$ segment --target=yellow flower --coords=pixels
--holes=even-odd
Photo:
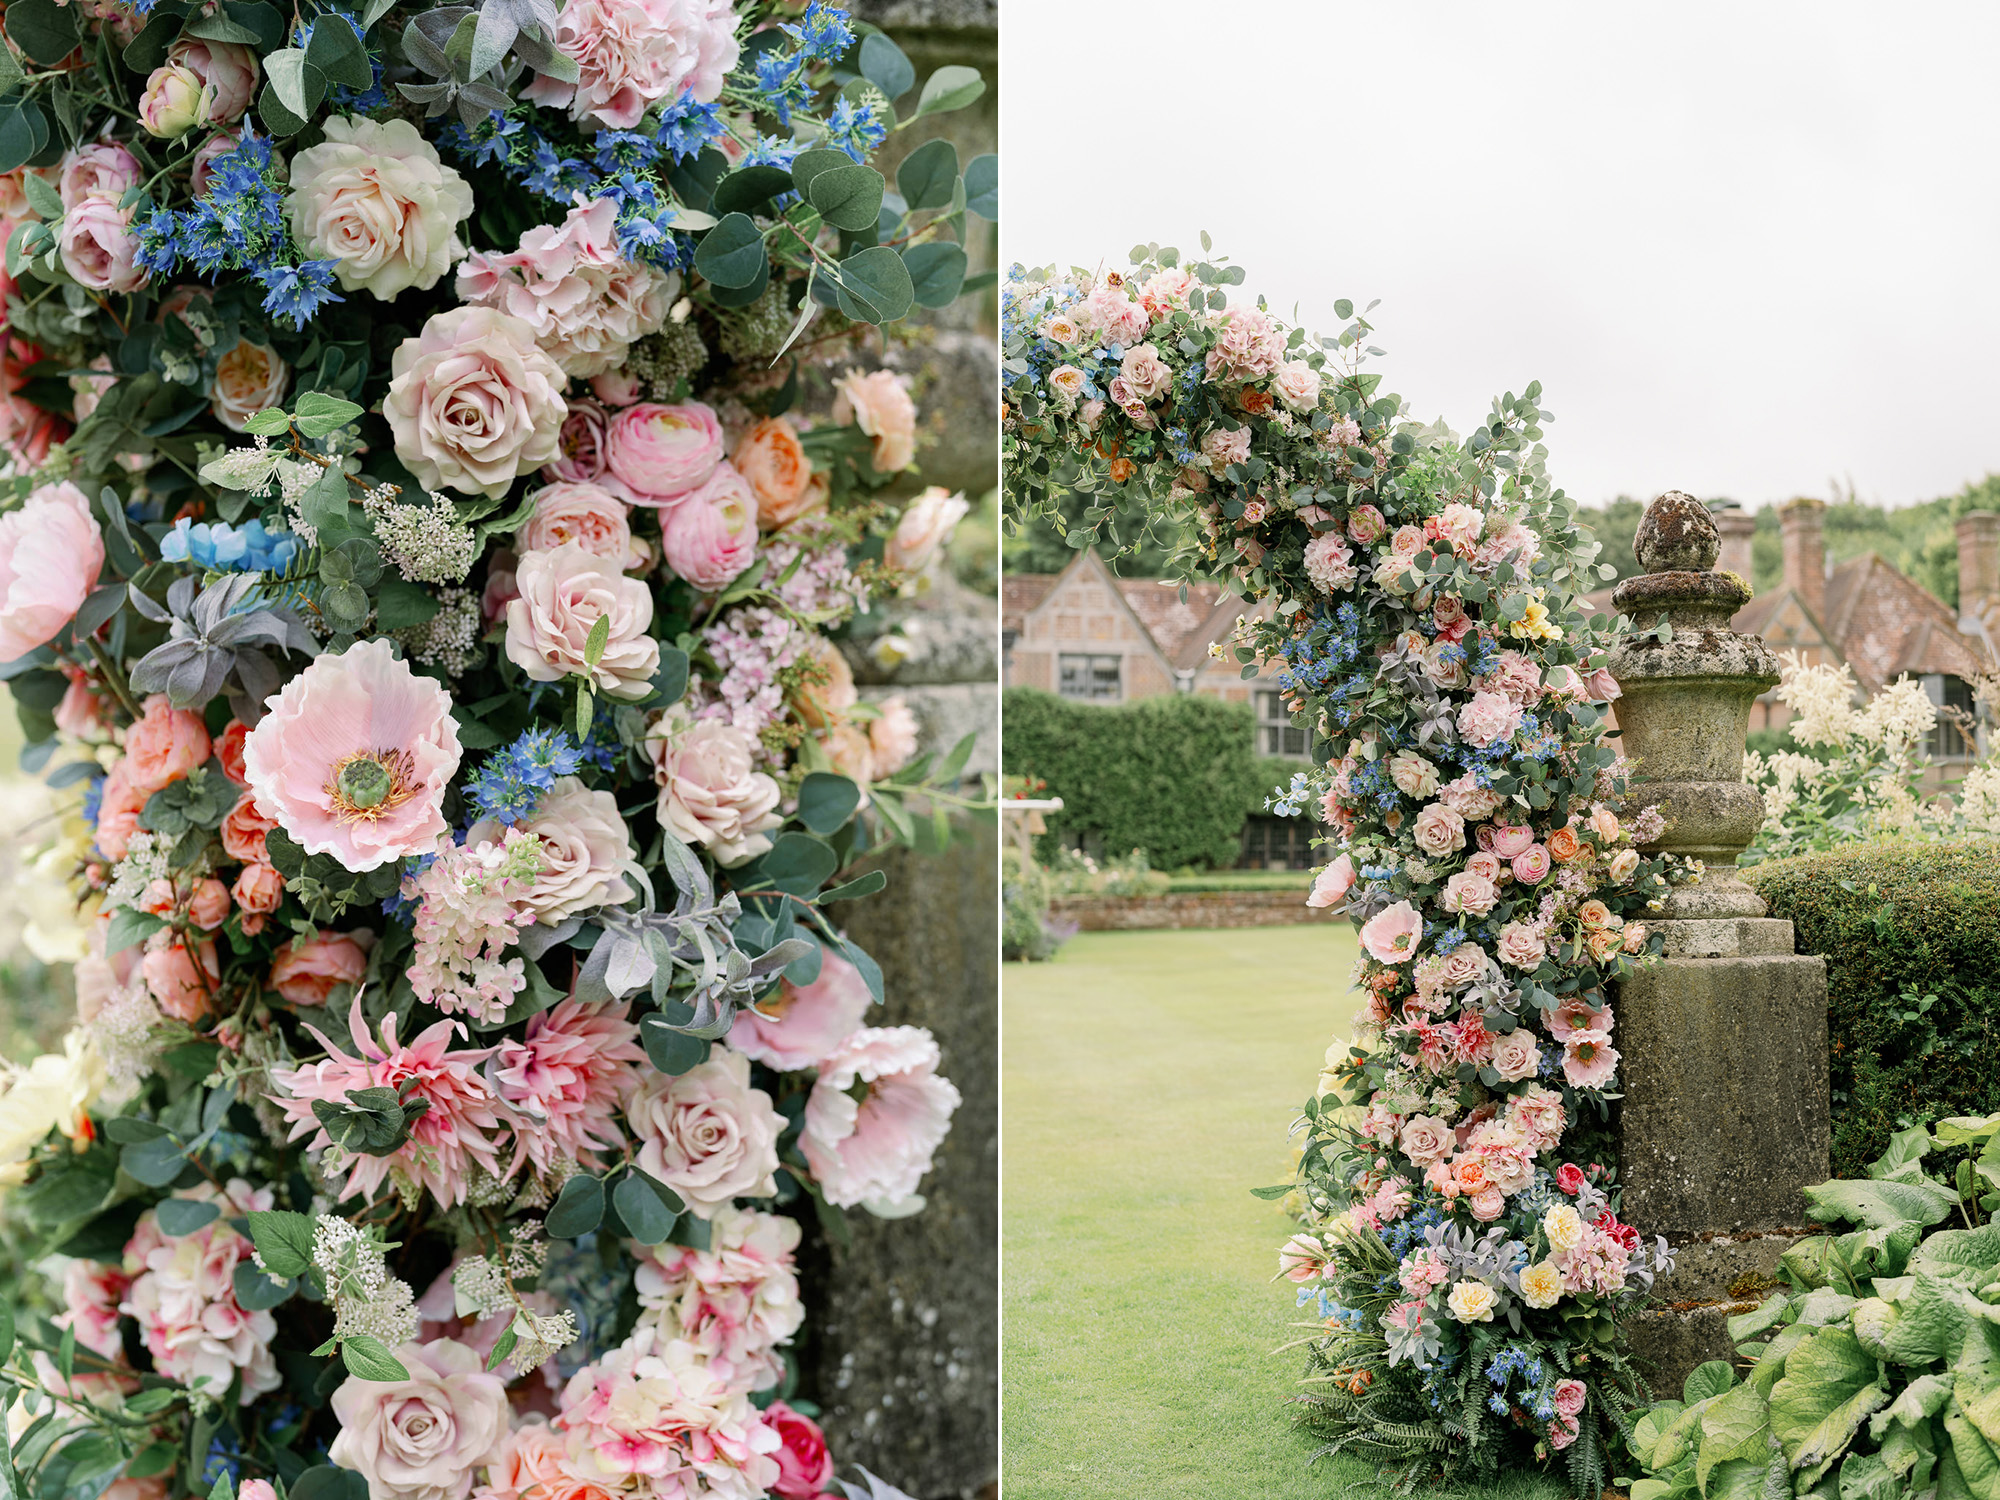
[[[1526,604],[1523,619],[1508,626],[1510,634],[1517,639],[1561,639],[1562,631],[1550,621],[1547,605],[1537,595],[1530,597]]]
[[[1584,1224],[1580,1215],[1572,1205],[1560,1204],[1548,1210],[1542,1221],[1542,1229],[1554,1250],[1566,1252],[1575,1248],[1582,1238]]]
[[[1545,1260],[1531,1266],[1521,1273],[1520,1284],[1523,1300],[1531,1308],[1541,1309],[1553,1306],[1562,1296],[1562,1280],[1560,1272],[1552,1260]]]
[[[105,1083],[104,1063],[82,1028],[69,1032],[63,1052],[42,1054],[29,1067],[13,1072],[0,1099],[0,1187],[17,1185],[27,1176],[28,1159],[54,1128],[74,1140],[88,1141],[87,1109]]]
[[[1479,1322],[1491,1322],[1498,1297],[1493,1287],[1484,1281],[1466,1279],[1454,1285],[1448,1297],[1448,1305],[1453,1317],[1462,1323]]]

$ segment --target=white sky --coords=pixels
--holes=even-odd
[[[1333,333],[1335,299],[1373,300],[1386,385],[1461,431],[1501,391],[1543,381],[1553,479],[1583,503],[1674,488],[1761,505],[1851,479],[1862,498],[1893,504],[1937,497],[2000,466],[2000,119],[1991,78],[2000,58],[2000,6],[1954,3],[1404,3],[1400,0],[1003,0],[1002,17],[1003,258],[1123,268],[1131,245],[1153,240],[1197,252],[1204,227],[1281,314]]]

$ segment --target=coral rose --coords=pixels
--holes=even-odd
[[[148,991],[165,1015],[188,1022],[197,1021],[207,1010],[221,973],[215,942],[204,939],[192,954],[182,940],[171,938],[146,952],[140,967]]]
[[[321,655],[266,705],[271,709],[244,742],[244,768],[260,812],[273,819],[310,854],[328,853],[350,871],[365,872],[410,855],[432,852],[448,826],[440,809],[447,788],[462,759],[450,695],[436,682],[416,675],[386,639],[359,641],[342,653]]]
[[[812,468],[792,424],[783,416],[756,421],[738,441],[731,460],[756,497],[759,526],[767,530],[781,528],[810,510],[816,497]]]
[[[830,418],[837,426],[852,422],[873,440],[872,466],[878,473],[895,473],[907,468],[914,461],[916,412],[906,377],[884,369],[865,374],[851,369],[835,383],[837,394]]]
[[[125,762],[128,779],[136,790],[149,795],[186,776],[211,758],[211,742],[200,712],[173,708],[165,694],[153,694],[145,700],[141,719],[127,733]]]
[[[255,935],[263,929],[266,917],[277,910],[283,899],[284,879],[269,863],[252,862],[243,866],[230,892],[240,911],[240,923],[246,934]]]
[[[292,1006],[317,1007],[326,1005],[338,987],[359,985],[366,975],[369,947],[361,939],[373,934],[351,934],[322,930],[314,935],[283,946],[278,953],[268,977],[268,985]]]
[[[244,862],[268,861],[267,834],[279,824],[259,810],[254,794],[246,791],[227,814],[219,831],[225,852],[232,858]]]
[[[504,1377],[486,1372],[483,1358],[469,1346],[442,1338],[424,1345],[406,1344],[395,1351],[409,1378],[380,1382],[351,1376],[338,1387],[330,1400],[339,1428],[327,1455],[333,1464],[359,1473],[366,1479],[371,1500],[467,1500],[477,1468],[493,1454],[510,1426]]]
[[[659,788],[658,815],[664,830],[690,845],[707,849],[724,868],[742,864],[771,847],[768,832],[783,820],[775,811],[781,792],[772,777],[754,768],[750,735],[728,723],[711,719],[690,723],[671,715],[656,725],[646,742]]]
[[[205,931],[211,931],[220,926],[229,914],[231,904],[228,888],[213,877],[205,877],[196,884],[190,896],[188,907],[189,918],[195,926]]]
[[[407,288],[430,289],[467,253],[455,227],[473,211],[473,190],[409,121],[398,119],[381,122],[357,116],[326,119],[323,142],[299,152],[291,163],[287,207],[293,236],[308,256],[334,259],[338,281],[345,291],[365,290],[385,302]]]
[[[149,795],[133,786],[125,763],[122,759],[105,778],[99,803],[95,834],[95,847],[107,860],[117,861],[125,856],[132,835],[138,831],[138,820]]]
[[[711,407],[697,401],[675,405],[643,403],[622,409],[609,419],[602,439],[607,482],[631,503],[657,508],[664,508],[704,483],[723,459],[725,444],[720,423]]]
[[[752,490],[732,464],[726,461],[717,464],[705,482],[679,499],[662,518],[663,559],[673,572],[705,592],[719,591],[749,568],[756,556],[758,535],[757,504]]]
[[[677,1191],[697,1216],[706,1219],[738,1197],[763,1198],[776,1192],[777,1140],[787,1124],[764,1092],[750,1086],[749,1058],[719,1046],[707,1061],[675,1077],[649,1069],[625,1103],[626,1117],[640,1143],[640,1169]]]
[[[600,693],[632,701],[647,696],[660,661],[658,641],[648,633],[653,619],[652,593],[643,581],[626,577],[614,565],[571,541],[549,551],[529,553],[520,558],[514,578],[518,594],[507,606],[506,655],[534,681],[551,682],[573,675],[587,676]],[[590,634],[601,618],[610,622],[605,648],[593,666],[587,656]]]
[[[822,1063],[806,1108],[800,1144],[826,1201],[842,1207],[864,1204],[873,1211],[893,1215],[906,1212],[959,1103],[958,1089],[936,1073],[941,1054],[934,1036],[920,1028],[902,1026],[856,1030]]]
[[[392,358],[392,379],[381,409],[395,437],[395,452],[426,488],[451,487],[470,494],[499,498],[518,476],[552,460],[567,411],[561,392],[566,379],[552,359],[535,344],[531,328],[520,320],[486,308],[460,307],[431,316],[418,337],[403,340]]]

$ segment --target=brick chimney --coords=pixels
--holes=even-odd
[[[1783,558],[1783,583],[1801,600],[1816,622],[1824,628],[1826,569],[1824,537],[1824,501],[1803,497],[1791,500],[1780,506]]]
[[[1956,523],[1959,566],[1959,614],[1962,619],[1982,620],[2000,601],[2000,512],[1974,511],[1961,516]]]
[[[1733,572],[1742,578],[1746,586],[1752,586],[1753,564],[1752,544],[1756,526],[1755,514],[1741,509],[1731,508],[1713,511],[1713,519],[1721,537],[1721,550],[1716,566],[1719,571]]]

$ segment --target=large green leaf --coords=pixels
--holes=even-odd
[[[1804,1189],[1812,1217],[1826,1223],[1840,1218],[1870,1228],[1885,1228],[1912,1221],[1927,1225],[1940,1222],[1959,1202],[1955,1191],[1930,1182],[1834,1180]]]
[[[2000,1271],[2000,1222],[1990,1222],[1972,1230],[1947,1229],[1935,1231],[1917,1247],[1909,1262],[1910,1270],[1924,1269],[1935,1275],[1967,1279],[1975,1286],[1982,1285]]]
[[[1927,1274],[1914,1275],[1908,1295],[1895,1304],[1876,1297],[1855,1304],[1852,1328],[1860,1346],[1874,1357],[1903,1365],[1927,1365],[1941,1359],[1948,1363],[1958,1358],[1971,1318],[1965,1306],[1970,1297],[1964,1288]]]
[[[1790,1299],[1782,1289],[1771,1293],[1755,1311],[1729,1317],[1726,1322],[1727,1332],[1732,1344],[1741,1344],[1774,1327],[1786,1320],[1790,1310]]]
[[[1704,1495],[1710,1495],[1710,1478],[1717,1465],[1733,1460],[1748,1460],[1759,1476],[1768,1462],[1769,1411],[1764,1397],[1753,1385],[1736,1386],[1716,1398],[1702,1418],[1700,1445],[1696,1465],[1696,1484]]]
[[[1965,1492],[1975,1500],[2000,1500],[2000,1452],[1954,1399],[1946,1408],[1943,1420],[1951,1446],[1951,1455]],[[1945,1496],[1946,1488],[1941,1474],[1940,1497]]]
[[[1839,1480],[1840,1500],[1897,1500],[1903,1489],[1898,1476],[1879,1454],[1850,1453],[1841,1465]]]
[[[1954,1395],[1959,1406],[1973,1426],[1992,1444],[2000,1447],[2000,1369],[1988,1366],[1977,1370],[1958,1374],[1955,1379]]]
[[[1653,1462],[1652,1454],[1664,1431],[1685,1408],[1679,1401],[1660,1401],[1635,1420],[1630,1446],[1635,1455],[1649,1468],[1663,1467]],[[1285,1191],[1291,1190],[1288,1184]]]
[[[1940,1424],[1931,1419],[1912,1426],[1896,1425],[1890,1428],[1879,1449],[1880,1455],[1891,1470],[1899,1476],[1913,1492],[1923,1489],[1929,1482],[1943,1437]]]
[[[1852,1440],[1862,1420],[1888,1399],[1888,1393],[1878,1381],[1878,1363],[1846,1328],[1832,1327],[1814,1331],[1789,1352],[1784,1373],[1770,1391],[1770,1425],[1796,1470],[1816,1470],[1838,1457]]]
[[[1698,1366],[1684,1379],[1683,1400],[1691,1406],[1728,1391],[1734,1385],[1734,1373],[1728,1361],[1712,1360]]]
[[[1915,1429],[1939,1411],[1953,1391],[1953,1377],[1927,1372],[1913,1380],[1898,1393],[1892,1402],[1874,1415],[1870,1427],[1871,1436],[1879,1442],[1894,1424]]]
[[[1915,1125],[1892,1135],[1888,1151],[1865,1168],[1870,1179],[1921,1180],[1920,1164],[1931,1148],[1932,1140],[1929,1130],[1924,1125]]]

